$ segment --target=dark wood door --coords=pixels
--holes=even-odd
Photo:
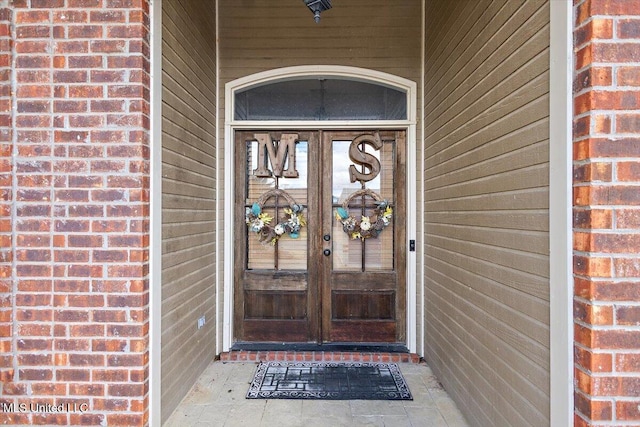
[[[406,296],[405,159],[405,133],[401,131],[280,131],[236,132],[235,221],[236,240],[234,254],[234,338],[236,342],[346,343],[403,343],[405,339]]]

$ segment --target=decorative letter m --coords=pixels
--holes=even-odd
[[[257,167],[253,172],[254,176],[259,177],[268,177],[273,176],[277,177],[296,178],[299,176],[295,163],[295,158],[296,144],[298,140],[298,134],[282,134],[280,141],[274,141],[269,134],[254,134],[255,138],[258,143],[258,148]],[[269,163],[271,164],[272,170],[269,169]],[[286,170],[284,168],[286,162]]]

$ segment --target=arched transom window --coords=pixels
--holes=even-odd
[[[407,110],[407,92],[385,85],[344,78],[314,76],[306,78],[273,82],[255,85],[235,92],[234,105],[234,120],[279,120],[328,120],[406,120],[408,115]]]

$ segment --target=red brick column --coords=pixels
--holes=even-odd
[[[640,422],[640,281],[640,65],[640,2],[625,0],[575,0],[575,7],[574,152],[574,176],[575,382],[576,426],[614,425],[619,422]]]
[[[12,330],[13,295],[12,268],[12,188],[13,182],[11,157],[13,148],[12,141],[12,122],[11,83],[12,45],[11,32],[12,10],[5,4],[0,4],[0,195],[0,337],[0,382],[4,383],[13,381]]]
[[[148,418],[148,362],[149,118],[149,6],[147,0],[12,0],[15,113],[12,139],[16,152],[12,171],[14,220],[12,226],[14,253],[13,268],[14,328],[12,332],[13,382],[4,382],[0,397],[2,403],[63,405],[63,411],[0,412],[0,422],[57,425],[144,425]]]

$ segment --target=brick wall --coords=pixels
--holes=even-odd
[[[615,425],[624,422],[640,422],[640,125],[640,2],[627,0],[575,0],[575,47],[574,122],[574,169],[575,379],[576,426]]]
[[[0,239],[13,239],[13,250],[2,260],[10,263],[9,268],[1,270],[3,300],[0,311],[2,385],[0,403],[75,404],[76,412],[0,412],[0,423],[99,425],[145,425],[148,402],[148,356],[149,74],[149,6],[147,0],[15,0],[0,9],[0,88],[7,89],[7,53],[13,53],[13,117],[7,116],[7,90],[0,91],[0,126],[13,125],[13,133],[0,133],[2,152],[3,219],[13,209],[13,223],[0,218]],[[13,46],[9,47],[8,30],[12,33]],[[13,144],[14,156],[9,160]]]
[[[11,164],[12,142],[11,119],[11,58],[12,43],[11,36],[11,27],[12,11],[5,2],[0,4],[0,195],[0,336],[0,382],[10,381],[13,377],[13,359],[10,355],[12,351],[12,307],[13,303],[11,273],[12,260],[11,215],[13,177]]]

